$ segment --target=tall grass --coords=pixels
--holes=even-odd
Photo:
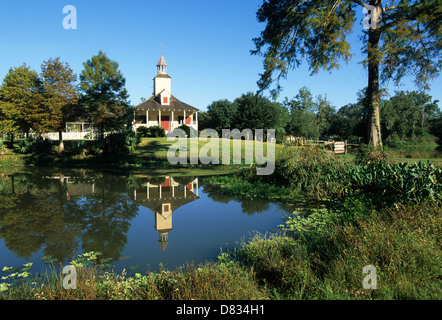
[[[274,298],[289,299],[442,299],[442,252],[440,247],[442,230],[442,210],[440,206],[424,206],[422,207],[403,207],[373,213],[370,218],[361,220],[358,224],[333,224],[326,231],[311,233],[297,239],[287,236],[269,236],[257,235],[249,242],[245,242],[229,255],[237,261],[255,270],[259,282],[264,285]],[[365,276],[362,268],[368,264],[377,267],[377,290],[364,290],[362,283]]]
[[[265,291],[259,287],[255,280],[253,271],[243,268],[237,264],[226,265],[222,263],[218,264],[208,263],[199,267],[190,265],[173,271],[163,271],[158,273],[136,274],[132,277],[126,277],[125,272],[118,274],[111,272],[103,272],[96,268],[90,267],[78,268],[77,290],[67,290],[62,287],[63,275],[55,272],[49,273],[41,277],[30,279],[0,294],[0,299],[43,300],[170,300],[252,300],[257,299],[261,300],[270,298]]]

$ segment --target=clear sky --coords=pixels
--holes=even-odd
[[[256,12],[263,0],[141,0],[0,0],[0,81],[10,68],[19,66],[24,62],[40,73],[41,62],[50,58],[60,57],[62,61],[68,62],[78,76],[83,68],[82,63],[102,50],[113,60],[117,61],[124,76],[131,103],[136,106],[142,97],[148,98],[152,94],[153,78],[156,74],[156,64],[162,51],[168,64],[168,72],[172,79],[172,94],[183,101],[204,111],[213,100],[224,99],[233,100],[244,93],[257,90],[256,83],[262,70],[262,57],[250,55],[250,50],[254,49],[253,38],[258,36],[265,26],[257,21]],[[356,101],[357,92],[367,84],[367,72],[360,63],[364,59],[361,50],[362,43],[357,39],[363,29],[361,19],[356,22],[354,33],[350,36],[351,52],[355,55],[351,62],[332,73],[324,72],[311,76],[305,64],[300,68],[290,71],[287,81],[282,81],[283,90],[279,100],[294,97],[302,86],[308,86],[314,95],[324,94],[337,107]],[[66,15],[62,12],[65,5],[74,5],[77,10],[77,30],[65,30],[62,23]],[[430,94],[435,99],[442,100],[442,80],[439,78],[431,83],[432,87]],[[390,84],[388,88],[392,94],[396,90],[416,90],[412,81],[405,81],[403,86],[396,88]]]

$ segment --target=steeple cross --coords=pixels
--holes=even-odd
[[[159,45],[159,46],[161,50],[161,54],[163,51],[163,49],[165,46],[163,42],[162,41]]]

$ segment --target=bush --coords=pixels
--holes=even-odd
[[[182,124],[182,125],[172,131],[169,135],[174,136],[181,136],[176,130],[178,129],[184,131],[184,132],[187,137],[196,136],[198,135],[198,132],[194,129],[184,124]]]
[[[6,148],[2,139],[0,139],[0,155],[2,155],[5,151]]]
[[[141,138],[147,138],[149,136],[150,132],[149,133],[149,128],[148,128],[144,126],[140,127],[138,127],[137,130],[137,135]]]
[[[293,151],[285,151],[285,154],[276,161],[275,166],[275,173],[271,176],[274,181],[283,185],[287,185],[297,193],[313,199],[326,199],[334,196],[341,197],[345,189],[346,184],[345,177],[345,171],[348,166],[343,163],[339,158],[322,149],[309,146],[298,148]]]
[[[143,126],[138,128],[137,127],[137,131],[136,135],[141,138],[157,138],[166,137],[166,135],[165,131],[162,127],[158,126],[148,127]]]
[[[97,145],[101,150],[104,156],[117,156],[129,154],[134,151],[135,147],[140,143],[140,137],[130,130],[129,132],[125,132],[113,133],[108,135],[104,138],[100,138],[97,143],[99,144]]]
[[[52,149],[52,144],[50,140],[43,139],[42,137],[32,138],[34,137],[29,137],[19,141],[18,146],[18,152],[22,154],[47,154],[51,153]]]
[[[82,140],[80,141],[76,141],[72,143],[71,151],[74,155],[78,155],[85,156],[88,152],[88,146],[86,142],[87,141]]]
[[[352,187],[352,191],[369,193],[376,197],[379,201],[383,201],[391,203],[402,202],[410,202],[421,203],[429,201],[436,202],[442,200],[442,169],[430,162],[410,164],[405,163],[399,164],[388,164],[382,163],[359,166],[355,164],[349,172]]]
[[[148,137],[156,137],[154,138],[166,137],[166,135],[165,131],[162,127],[158,126],[148,127],[149,130]]]
[[[388,161],[387,160],[387,156],[383,148],[384,147],[365,146],[361,146],[361,148],[355,160],[356,163],[361,164],[379,163]]]

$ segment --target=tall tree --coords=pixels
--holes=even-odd
[[[128,119],[131,115],[128,99],[128,94],[125,85],[126,81],[120,70],[117,62],[109,59],[107,55],[100,50],[98,54],[94,56],[83,64],[84,68],[80,75],[80,89],[81,93],[80,100],[90,121],[97,127],[100,128],[102,135],[105,130],[120,130],[125,128],[130,121]]]
[[[234,124],[237,117],[237,113],[238,109],[237,104],[233,103],[226,99],[222,100],[213,101],[208,107],[207,115],[209,119],[209,127],[215,130],[219,133],[221,133],[222,129],[233,129]]]
[[[364,63],[368,71],[367,103],[368,119],[368,142],[375,146],[382,145],[379,106],[381,95],[380,83],[392,78],[397,84],[404,75],[410,74],[414,76],[418,88],[429,89],[429,81],[439,75],[442,62],[440,53],[442,45],[441,18],[441,9],[440,0],[334,0],[330,1],[316,0],[265,0],[257,13],[258,21],[267,23],[260,37],[253,39],[257,48],[250,53],[264,55],[264,72],[257,83],[261,90],[269,87],[277,79],[276,93],[280,90],[279,79],[286,77],[289,70],[301,65],[301,59],[305,58],[313,75],[320,69],[331,70],[340,66],[340,60],[348,62],[351,58],[350,47],[346,37],[353,29],[356,11],[366,9],[367,15],[362,24],[368,29],[364,34],[363,39],[365,43],[363,50],[366,55]],[[273,77],[275,70],[279,72],[275,80]]]
[[[59,58],[54,59],[51,58],[47,61],[43,62],[41,69],[41,79],[43,83],[43,95],[44,99],[43,104],[45,107],[48,117],[47,121],[42,129],[45,130],[54,130],[59,133],[59,152],[63,152],[64,146],[62,133],[65,128],[66,121],[73,119],[75,117],[77,108],[78,96],[76,85],[77,76],[73,72],[68,63],[61,62]]]
[[[335,109],[327,99],[326,94],[325,96],[319,95],[315,103],[316,125],[319,137],[326,135],[331,125],[332,118],[335,113]]]
[[[343,106],[333,115],[331,123],[329,130],[329,134],[337,136],[343,140],[361,137],[364,133],[365,126],[364,122],[365,118],[364,107],[362,103],[358,102],[359,103],[351,103]]]
[[[290,120],[287,126],[287,132],[291,135],[298,137],[304,137],[310,139],[317,139],[319,136],[318,131],[316,126],[315,105],[312,93],[310,91],[307,87],[302,87],[299,91],[297,95],[291,100],[285,99],[284,104],[290,112]]]
[[[267,98],[260,94],[252,93],[249,92],[236,99],[233,103],[237,105],[238,111],[236,120],[234,124],[239,130],[250,129],[254,132],[257,129],[263,129],[264,133],[269,129],[275,129],[276,139],[280,141],[285,132],[285,128],[289,119],[289,117],[287,109],[277,102],[273,102]]]
[[[430,122],[437,118],[439,114],[438,100],[432,101],[432,97],[424,92],[410,91],[401,91],[396,93],[388,100],[382,102],[381,114],[383,121],[383,127],[382,125],[383,134],[386,138],[394,133],[401,139],[410,138],[414,136],[419,136],[426,132],[429,133],[431,125]]]
[[[11,133],[12,138],[14,133],[22,132],[29,133],[36,122],[41,101],[41,82],[36,72],[32,70],[25,63],[19,67],[10,69],[7,75],[6,75],[0,88],[0,131]]]

